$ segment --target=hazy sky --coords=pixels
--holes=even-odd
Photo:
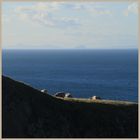
[[[4,2],[2,9],[2,40],[3,48],[10,48],[29,49],[33,48],[38,49],[45,48],[43,49],[52,48],[66,48],[77,48],[81,49],[90,48],[138,48],[138,4],[134,2],[71,2],[31,2],[11,2],[13,3]]]

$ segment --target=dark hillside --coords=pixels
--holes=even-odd
[[[25,84],[11,79],[3,76],[2,79],[2,134],[3,138],[65,138],[138,138],[138,105],[135,103],[124,102],[114,101],[97,101],[91,102],[87,100],[73,99],[69,99],[65,100],[57,98],[41,92]]]

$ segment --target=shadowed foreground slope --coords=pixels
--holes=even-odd
[[[43,138],[47,137],[54,138],[90,138],[88,137],[97,138],[101,138],[101,137],[105,138],[114,137],[114,138],[121,137],[121,138],[126,137],[138,137],[138,105],[133,103],[125,102],[98,101],[94,102],[88,102],[80,100],[70,99],[72,100],[66,99],[68,100],[59,99],[49,95],[41,93],[41,92],[29,86],[11,79],[3,76],[2,79],[2,124],[3,122],[2,129],[2,134],[3,138],[28,138]]]

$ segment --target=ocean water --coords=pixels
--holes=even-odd
[[[29,84],[35,88],[40,89],[47,89],[50,94],[53,94],[60,91],[69,92],[75,97],[88,98],[94,95],[99,96],[104,99],[122,100],[133,101],[138,102],[138,50],[134,49],[125,50],[3,50],[2,57],[2,70],[3,75],[9,76],[16,80],[22,81]]]

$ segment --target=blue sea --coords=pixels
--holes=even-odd
[[[35,88],[40,89],[47,89],[50,94],[54,94],[54,93],[62,91],[71,93],[75,97],[88,98],[94,95],[99,96],[104,99],[122,100],[133,101],[138,102],[138,50],[136,49],[113,50],[109,49],[103,50],[81,50],[68,50],[3,50],[2,57],[2,65],[3,75],[9,76],[16,80],[22,81],[30,85]]]

